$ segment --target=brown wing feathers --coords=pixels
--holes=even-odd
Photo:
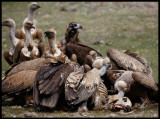
[[[69,64],[61,64],[57,66],[48,65],[40,68],[38,72],[37,73],[35,82],[33,90],[34,90],[34,94],[35,104],[38,105],[40,105],[39,104],[47,107],[51,107],[52,108],[56,106],[60,93],[64,90],[64,84],[66,79],[70,73],[70,68]],[[40,97],[42,98],[39,98]]]

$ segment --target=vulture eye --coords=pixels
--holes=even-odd
[[[69,28],[73,28],[72,29],[77,26],[77,24],[73,24],[69,26],[71,27]]]
[[[27,25],[31,26],[33,24],[27,23]]]
[[[8,24],[9,22],[10,21],[6,21],[4,22]]]

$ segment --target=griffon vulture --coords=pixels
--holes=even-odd
[[[129,50],[125,51],[120,51],[116,49],[109,49],[107,52],[108,57],[116,63],[116,64],[124,70],[108,70],[106,73],[105,79],[103,80],[109,80],[109,81],[112,85],[114,84],[115,89],[118,90],[119,93],[118,94],[122,96],[124,96],[125,93],[127,97],[128,97],[134,102],[141,98],[142,99],[142,103],[144,103],[140,106],[144,108],[145,104],[149,104],[150,102],[148,98],[148,94],[147,93],[151,92],[153,93],[158,91],[158,87],[154,80],[152,76],[152,70],[147,64],[147,60],[137,55],[139,54],[136,53],[131,53]]]
[[[2,101],[3,101],[8,98],[17,98],[15,97],[22,99],[20,100],[21,104],[25,104],[28,105],[33,104],[33,100],[29,98],[32,97],[33,82],[35,78],[35,76],[37,72],[38,71],[32,70],[28,70],[26,71],[20,71],[13,74],[9,76],[6,76],[2,81]],[[17,102],[19,103],[18,100]]]
[[[66,57],[62,51],[60,50],[61,46],[60,42],[56,41],[56,31],[54,29],[50,29],[44,33],[46,35],[44,36],[48,38],[48,40],[49,46],[48,46],[44,52],[44,53],[43,57],[48,58],[52,58],[56,60],[54,61],[58,61],[56,62],[60,61],[64,63],[65,61],[65,57]]]
[[[89,53],[92,50],[96,51],[99,57],[100,55],[101,57],[101,54],[92,48],[81,43],[78,37],[79,33],[78,29],[82,29],[82,26],[81,25],[76,23],[77,22],[73,22],[69,23],[69,24],[66,30],[65,36],[65,40],[62,42],[61,42],[64,48],[64,52],[66,56],[67,54],[68,58],[71,58],[72,54],[75,54],[77,57],[77,62],[81,65],[83,65],[85,63],[86,57]]]
[[[24,99],[23,97],[22,101],[24,101],[25,99],[27,105],[32,104],[33,104],[33,85],[35,78],[35,76],[40,67],[44,66],[51,63],[55,63],[56,62],[52,59],[50,58],[44,59],[46,58],[38,58],[33,60],[22,62],[13,66],[7,71],[6,71],[4,79],[2,81],[2,90],[3,96],[2,94],[3,100],[9,97],[13,97],[18,96],[20,98],[25,96],[26,98]]]
[[[34,14],[36,10],[40,8],[40,6],[35,2],[33,2],[29,4],[28,9],[28,16],[23,22],[23,24],[25,24],[25,22],[29,20],[32,21],[35,28],[36,29],[31,29],[31,31],[32,37],[34,42],[38,44],[41,43],[39,44],[43,43],[43,37],[44,39],[43,31],[40,29],[36,28],[36,20],[34,18]],[[16,32],[15,36],[20,39],[25,39],[25,30],[24,26],[20,29],[17,29]]]
[[[20,46],[24,43],[24,39],[22,40],[23,39],[19,39],[15,37],[15,33],[16,25],[14,20],[9,18],[10,19],[6,19],[6,20],[2,22],[2,26],[6,26],[9,27],[9,35],[12,45],[11,49],[9,50],[11,51],[5,51],[3,54],[4,57],[8,64],[10,65],[14,63],[16,63],[15,60],[16,56],[14,56],[15,54],[15,49],[17,45],[19,49],[19,45]]]
[[[87,105],[87,101],[98,89],[99,88],[102,81],[100,77],[100,76],[104,74],[106,70],[106,66],[105,65],[99,70],[95,68],[94,68],[89,71],[85,73],[84,71],[84,67],[82,65],[81,67],[78,71],[72,72],[68,77],[65,84],[65,98],[67,102],[67,104],[74,108],[77,108],[78,106],[78,111],[86,111],[88,110]],[[95,98],[93,98],[93,101],[98,108],[98,104],[95,103],[97,103]],[[99,89],[102,95],[102,93],[106,94],[107,92],[104,91],[104,93],[101,89]],[[98,98],[97,96],[94,97]]]
[[[16,55],[15,54],[16,60],[14,61],[19,62],[30,60],[35,59],[39,57],[41,57],[41,56],[43,53],[44,48],[43,47],[45,46],[40,46],[40,43],[39,45],[33,42],[33,40],[31,34],[31,28],[34,28],[33,23],[32,21],[27,21],[24,23],[25,33],[25,37],[26,35],[24,43],[20,46],[16,48],[15,47],[15,51]]]

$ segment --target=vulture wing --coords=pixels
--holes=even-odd
[[[6,61],[9,65],[13,64],[12,57],[9,53],[9,51],[4,51],[3,56]]]
[[[33,86],[33,85],[36,73],[37,73],[37,71],[29,70],[25,71],[21,71],[13,74],[5,78],[2,82],[2,93],[5,94],[14,94],[14,93],[18,94],[24,91],[28,91],[27,92],[34,87]]]
[[[84,45],[80,43],[78,44],[68,43],[65,47],[65,53],[70,59],[73,53],[74,54],[77,56],[78,62],[80,65],[83,65],[85,61],[87,56],[91,50],[93,50],[97,52],[99,54],[97,55],[103,56],[94,49],[88,46]]]
[[[143,72],[146,71],[146,66],[141,62],[135,58],[123,52],[116,49],[108,49],[107,53],[108,57],[109,57],[115,61],[119,66],[126,70],[137,71]]]
[[[89,99],[92,95],[98,88],[100,84],[101,80],[99,75],[99,71],[95,68],[89,71],[85,74],[84,73],[84,69],[81,69],[81,71],[73,72],[71,73],[67,79],[65,86],[65,98],[68,102],[70,104],[75,105],[81,103],[81,102]]]
[[[10,76],[11,74],[16,73],[20,71],[33,70],[37,71],[40,67],[50,63],[51,61],[52,63],[52,59],[38,58],[33,60],[22,62],[19,64],[10,68],[8,72],[7,70],[5,74],[7,75],[5,76]]]
[[[54,108],[56,105],[59,97],[64,88],[64,84],[68,76],[72,70],[71,71],[70,65],[66,63],[66,64],[57,65],[51,66],[53,65],[48,65],[40,68],[38,72],[37,71],[36,79],[34,83],[33,93],[34,103],[37,105],[41,105],[46,106],[52,108]]]
[[[135,80],[142,85],[143,85],[148,88],[155,90],[153,91],[158,91],[158,87],[155,81],[152,76],[146,73],[138,72],[134,72],[133,71],[132,76],[134,79]]]

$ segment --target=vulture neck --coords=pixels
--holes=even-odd
[[[56,37],[54,38],[50,38],[48,39],[49,43],[49,46],[50,50],[55,50],[56,48]]]
[[[33,19],[34,15],[34,11],[30,8],[29,7],[28,18],[30,21],[33,21],[34,17]]]
[[[25,43],[28,44],[33,44],[32,37],[30,30],[25,29],[25,38],[26,36]]]
[[[71,35],[70,42],[73,43],[79,43],[80,42],[78,38],[79,32],[76,32],[76,34],[72,36]]]
[[[79,43],[80,41],[78,38],[79,32],[78,31],[74,34],[72,34],[68,32],[66,32],[65,37],[66,42],[69,43],[69,42],[72,43]]]
[[[18,41],[17,40],[15,36],[15,26],[11,27],[9,29],[9,36],[12,43],[12,46],[15,47]]]

